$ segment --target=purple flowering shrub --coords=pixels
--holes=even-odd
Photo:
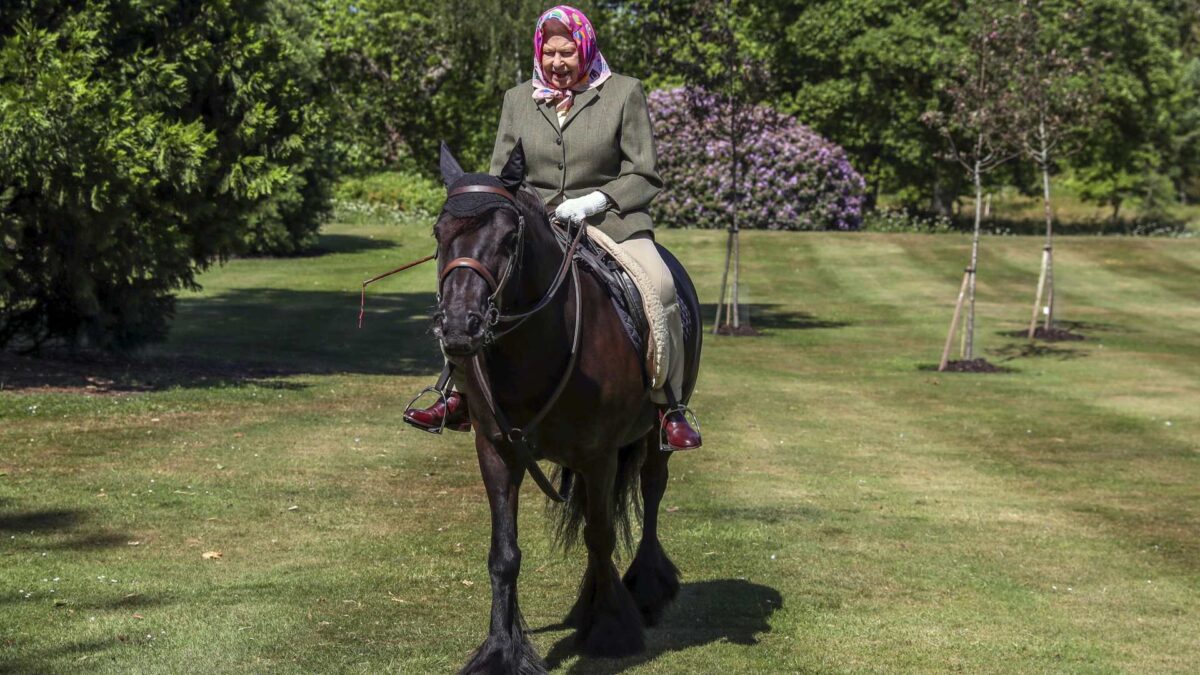
[[[745,109],[744,127],[747,131],[741,145],[743,158],[738,218],[740,228],[783,230],[857,229],[861,223],[865,182],[851,166],[844,149],[794,120],[763,105]],[[648,97],[658,153],[658,169],[667,187],[652,203],[651,212],[656,224],[669,227],[723,228],[729,224],[727,213],[732,204],[733,190],[729,142],[721,116],[722,100],[714,94],[681,88],[653,91]]]

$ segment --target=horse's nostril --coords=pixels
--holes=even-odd
[[[467,327],[468,329],[468,334],[472,335],[476,335],[480,332],[482,325],[482,320],[481,316],[473,312],[469,314]]]

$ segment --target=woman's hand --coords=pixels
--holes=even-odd
[[[585,196],[566,200],[559,204],[555,211],[555,215],[561,220],[572,224],[581,222],[588,217],[604,211],[609,207],[608,197],[602,192],[595,191]]]

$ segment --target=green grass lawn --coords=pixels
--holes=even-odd
[[[969,245],[966,236],[752,233],[743,235],[745,296],[762,338],[708,338],[695,405],[704,424],[705,450],[676,457],[662,521],[665,547],[685,575],[680,599],[648,635],[645,655],[621,661],[589,661],[571,653],[568,633],[552,629],[573,602],[585,553],[553,550],[542,526],[542,496],[527,482],[522,520],[521,602],[539,652],[561,672],[1196,672],[1200,658],[1200,240],[1066,237],[1056,248],[1060,316],[1089,339],[1036,346],[1005,335],[1027,322],[1041,250],[1037,237],[987,237],[980,266],[978,342],[984,355],[1012,371],[989,376],[928,371],[939,355]],[[181,296],[171,339],[134,362],[40,363],[6,356],[0,374],[0,672],[448,672],[460,667],[486,634],[490,596],[486,566],[488,517],[469,436],[438,438],[404,427],[400,412],[410,396],[432,380],[440,364],[428,327],[434,272],[428,268],[371,287],[365,328],[357,330],[358,281],[431,251],[428,224],[329,226],[321,255],[283,260],[240,259],[202,275],[203,292]],[[689,266],[706,303],[715,302],[724,233],[670,231],[661,237]]]

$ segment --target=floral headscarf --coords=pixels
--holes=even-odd
[[[592,24],[581,11],[566,5],[558,5],[543,13],[538,20],[534,35],[534,67],[532,84],[534,88],[533,98],[538,101],[557,101],[556,110],[568,111],[573,103],[574,94],[596,87],[611,76],[609,66],[599,50]],[[554,88],[542,69],[541,56],[545,38],[543,27],[548,20],[557,20],[567,27],[579,52],[581,78],[567,90]]]

